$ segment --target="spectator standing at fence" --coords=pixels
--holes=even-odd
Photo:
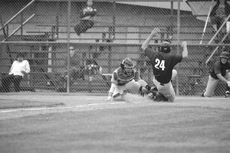
[[[94,26],[94,18],[96,15],[97,11],[96,9],[92,7],[93,3],[93,0],[89,0],[87,1],[87,5],[80,13],[80,23],[75,26],[74,29],[77,35],[80,35],[82,33],[86,32],[86,31]]]
[[[142,93],[140,94],[148,93],[148,89],[144,88],[147,84],[144,80],[140,79],[139,74],[134,68],[134,64],[132,60],[129,58],[125,58],[121,63],[119,68],[116,69],[112,74],[111,82],[111,86],[109,91],[107,101],[110,101],[120,96],[124,96],[125,92],[128,90],[133,93]]]
[[[219,60],[216,61],[213,66],[209,73],[209,76],[207,85],[205,90],[202,94],[201,96],[204,97],[210,97],[212,96],[214,91],[216,87],[220,80],[221,81],[226,83],[226,90],[225,97],[229,97],[230,95],[230,62],[228,61],[229,59],[229,53],[225,51],[223,51],[220,55]]]
[[[216,3],[212,10],[210,14],[210,19],[212,26],[214,30],[214,32],[217,32],[219,28],[220,28],[222,24],[226,19],[230,13],[230,6],[227,1],[228,0],[216,0]],[[227,24],[229,24],[228,22]]]
[[[9,88],[12,82],[14,83],[14,86],[15,92],[20,92],[20,85],[22,78],[23,80],[24,75],[30,73],[30,66],[28,61],[24,59],[24,55],[22,53],[18,53],[16,59],[11,66],[10,71],[9,69],[9,74],[5,76],[2,78],[2,82],[3,92],[10,92]]]
[[[67,73],[69,70],[70,81],[70,85],[72,85],[74,81],[75,80],[81,77],[83,77],[84,77],[84,75],[82,76],[81,69],[81,57],[80,59],[79,54],[77,54],[73,46],[70,46],[69,50],[70,54],[69,61],[70,65],[69,69],[67,69],[63,75],[63,77],[67,78],[68,76],[67,77]],[[65,67],[68,68],[68,57],[66,57],[65,62]]]
[[[173,102],[175,98],[175,92],[172,85],[171,80],[177,75],[177,71],[173,69],[176,64],[180,62],[185,58],[188,57],[187,42],[182,42],[181,46],[183,47],[182,55],[176,55],[170,54],[171,49],[170,44],[171,43],[167,41],[163,41],[159,51],[153,50],[148,47],[150,42],[153,37],[157,35],[160,31],[160,29],[158,28],[154,28],[151,33],[144,42],[141,47],[145,54],[150,60],[150,62],[153,68],[153,82],[157,88],[158,92],[154,100],[157,101],[169,101]]]

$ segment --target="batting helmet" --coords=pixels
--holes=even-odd
[[[162,43],[160,47],[160,52],[169,53],[171,51],[170,42],[169,40],[165,40],[163,41],[162,42]]]
[[[224,58],[229,59],[229,53],[225,51],[224,51],[220,54],[220,58]]]
[[[123,68],[133,68],[134,66],[134,65],[133,61],[129,58],[126,58],[122,61],[121,66]]]

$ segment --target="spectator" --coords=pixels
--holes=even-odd
[[[92,7],[93,3],[93,1],[92,0],[88,0],[87,3],[87,7],[86,7],[81,11],[80,18],[80,23],[75,26],[74,29],[77,35],[80,35],[82,33],[86,32],[86,31],[94,26],[94,20],[93,18],[95,17],[97,10]]]
[[[225,82],[227,87],[226,86],[226,90],[225,97],[229,97],[230,93],[230,71],[229,73],[230,66],[230,62],[228,61],[229,57],[229,53],[225,51],[223,51],[220,55],[219,60],[215,62],[215,63],[209,73],[209,76],[207,85],[205,90],[202,94],[201,96],[204,97],[210,97],[212,96],[214,91],[216,87],[219,82],[220,81]]]
[[[26,60],[24,60],[24,55],[22,53],[18,53],[17,58],[13,63],[10,69],[9,74],[5,76],[2,78],[2,82],[3,92],[10,92],[9,88],[12,82],[14,83],[14,88],[16,92],[20,92],[20,83],[25,74],[28,74],[30,71],[30,66],[28,61]]]
[[[210,15],[210,19],[212,26],[214,30],[214,32],[217,32],[219,28],[220,28],[222,24],[226,19],[230,13],[230,6],[227,1],[228,0],[216,0],[217,2],[213,8]]]
[[[76,80],[78,78],[83,77],[81,78],[84,79],[84,75],[82,76],[81,69],[81,60],[79,56],[76,52],[74,48],[75,47],[70,46],[69,50],[70,52],[70,69],[65,71],[63,75],[63,78],[66,78],[67,77],[67,73],[69,70],[70,80],[70,85],[72,85],[75,79]],[[67,66],[68,62],[68,57],[66,57],[65,61],[65,65],[67,69],[68,64]]]

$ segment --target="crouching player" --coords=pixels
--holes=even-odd
[[[201,96],[204,97],[211,97],[213,94],[216,87],[220,81],[226,83],[226,88],[225,97],[230,97],[230,71],[229,73],[230,66],[229,57],[229,53],[227,51],[223,51],[220,55],[218,60],[215,63],[211,69],[209,73],[209,76],[207,85],[205,90],[202,94]]]
[[[148,93],[148,89],[144,86],[147,86],[147,84],[144,80],[140,79],[139,74],[134,68],[134,64],[132,60],[129,58],[125,58],[122,62],[119,68],[118,68],[113,72],[111,80],[111,86],[108,95],[107,101],[110,101],[120,96],[122,97],[125,93],[127,90],[134,94],[141,93],[141,94]]]

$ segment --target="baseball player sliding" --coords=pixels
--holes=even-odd
[[[228,60],[229,58],[229,53],[225,51],[220,54],[219,60],[217,60],[212,68],[209,73],[209,76],[207,85],[205,90],[202,94],[201,96],[204,97],[210,97],[212,96],[214,91],[216,87],[219,82],[220,81],[225,82],[227,87],[226,86],[226,90],[225,97],[229,97],[230,93],[230,74],[229,70],[230,68],[230,64]]]
[[[125,58],[120,65],[120,67],[115,70],[112,75],[111,82],[111,86],[109,91],[108,98],[105,100],[109,101],[113,100],[118,97],[121,96],[122,98],[125,93],[126,90],[131,91],[131,93],[142,93],[140,94],[148,93],[148,89],[145,87],[147,84],[144,80],[140,79],[139,74],[134,68],[134,64],[132,60],[129,58]]]
[[[170,44],[171,43],[167,41],[163,41],[159,51],[153,50],[149,48],[148,47],[151,40],[156,35],[162,31],[158,28],[154,28],[151,33],[144,42],[141,47],[145,54],[150,60],[150,62],[153,68],[153,82],[157,88],[158,90],[154,98],[155,101],[168,101],[173,102],[175,99],[175,92],[172,85],[171,80],[173,80],[177,74],[177,71],[173,69],[176,64],[180,62],[185,58],[188,57],[187,42],[183,41],[181,45],[183,49],[182,54],[183,55],[174,55],[170,54],[171,49]]]

